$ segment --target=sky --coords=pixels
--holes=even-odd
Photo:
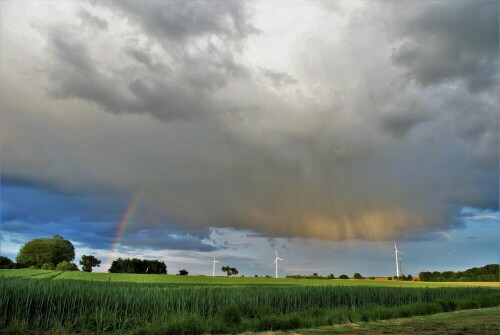
[[[14,259],[20,247],[30,239],[61,234],[75,245],[77,258],[90,253],[104,261],[98,271],[105,271],[114,257],[134,257],[164,260],[170,274],[186,268],[191,274],[211,274],[213,255],[224,265],[235,266],[242,275],[273,275],[275,250],[281,255],[280,276],[311,273],[386,276],[395,274],[394,240],[402,252],[402,273],[416,275],[421,271],[458,270],[500,262],[499,163],[499,2],[493,1],[120,1],[0,1],[0,254]]]

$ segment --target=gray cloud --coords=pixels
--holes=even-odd
[[[409,76],[423,85],[438,84],[444,82],[457,81],[463,81],[471,91],[478,91],[490,88],[496,83],[496,75],[498,71],[499,41],[499,14],[497,1],[446,1],[444,2],[408,2],[396,5],[399,13],[395,28],[403,42],[394,52],[393,59],[395,63],[406,68]]]
[[[139,212],[135,233],[148,237],[159,229],[175,227],[189,232],[208,227],[229,227],[254,231],[264,236],[306,237],[335,240],[351,239],[384,240],[451,227],[462,205],[498,209],[498,133],[496,125],[498,101],[493,80],[478,91],[460,85],[448,85],[449,80],[467,81],[478,72],[466,64],[429,81],[411,71],[436,67],[434,58],[416,53],[406,61],[397,60],[406,46],[391,54],[391,48],[403,37],[426,46],[416,25],[427,23],[428,3],[409,17],[400,12],[385,12],[386,4],[366,3],[360,9],[336,11],[344,20],[321,19],[320,29],[303,25],[294,40],[283,42],[282,73],[274,70],[272,50],[255,48],[274,33],[259,26],[260,34],[252,34],[253,20],[243,12],[241,3],[178,4],[121,2],[106,5],[110,12],[108,29],[94,36],[79,30],[79,19],[71,23],[51,22],[48,33],[40,32],[48,46],[25,63],[38,59],[48,70],[42,74],[12,61],[6,68],[0,136],[4,175],[62,188],[68,193],[94,189],[130,195],[142,188],[147,209]],[[383,12],[384,21],[403,28],[395,41],[376,18]],[[439,26],[439,37],[455,36],[451,25]],[[47,97],[39,86],[47,83],[53,96]],[[28,101],[15,92],[29,92],[34,99]],[[21,68],[35,79],[27,81],[20,74]],[[293,90],[273,89],[293,83]],[[7,45],[6,60],[15,54]],[[421,84],[417,85],[406,74],[410,73]]]
[[[261,72],[262,72],[264,76],[268,78],[272,86],[278,89],[280,89],[286,86],[297,83],[297,81],[290,75],[289,74],[274,70],[261,68]]]
[[[177,1],[142,3],[134,1],[116,1],[111,5],[121,10],[132,20],[132,24],[137,23],[149,33],[162,40],[172,40],[183,43],[194,37],[214,35],[222,36],[226,38],[235,38],[244,37],[251,33],[257,32],[255,28],[247,21],[249,14],[244,2],[210,1]]]
[[[108,22],[104,19],[100,18],[99,16],[95,15],[84,9],[80,9],[78,15],[81,19],[83,23],[84,22],[89,25],[93,27],[100,28],[98,29],[104,30],[108,28]]]

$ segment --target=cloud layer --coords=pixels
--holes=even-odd
[[[245,2],[190,2],[144,3],[123,1],[91,4],[58,4],[62,19],[45,19],[41,5],[40,16],[25,16],[21,23],[5,23],[3,44],[0,140],[2,151],[2,179],[12,186],[28,185],[66,196],[114,196],[124,204],[138,189],[143,190],[143,210],[136,216],[134,232],[142,232],[144,244],[161,229],[182,229],[199,241],[207,237],[207,227],[231,227],[276,237],[305,237],[334,240],[387,240],[459,225],[455,219],[463,206],[498,210],[498,77],[498,2],[476,1],[387,3],[367,2],[358,6],[346,2],[326,9],[322,3],[294,2],[278,13],[272,4]],[[76,205],[74,211],[88,217],[85,222],[99,221],[106,212],[97,201],[93,210]],[[9,217],[13,222],[31,210],[19,207]],[[3,5],[7,14],[22,11],[22,4]],[[122,206],[111,206],[110,215],[120,219]],[[32,48],[19,53],[23,41],[32,41]],[[189,245],[198,250],[209,250],[212,245]]]

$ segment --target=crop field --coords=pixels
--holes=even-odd
[[[78,333],[173,334],[232,333],[252,331],[282,330],[313,327],[363,321],[381,320],[418,315],[428,315],[444,311],[500,306],[500,289],[496,287],[447,287],[442,283],[435,283],[431,286],[427,283],[360,280],[309,280],[258,278],[233,278],[194,276],[141,275],[22,270],[0,270],[0,329],[13,333]]]
[[[328,280],[322,279],[301,279],[253,277],[227,277],[162,275],[146,274],[91,273],[76,271],[64,271],[21,269],[14,270],[0,270],[0,277],[10,277],[40,279],[45,277],[49,277],[54,280],[73,280],[115,282],[159,284],[196,285],[270,285],[274,286],[278,285],[303,286],[369,286],[392,287],[446,287],[469,286],[488,286],[500,288],[500,282],[433,282],[374,280],[364,279],[360,280],[352,279],[345,280],[341,279]]]

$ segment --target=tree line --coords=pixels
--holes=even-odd
[[[460,271],[456,272],[452,271],[448,271],[440,272],[436,271],[432,272],[427,271],[423,272],[420,272],[419,277],[421,281],[444,282],[477,282],[475,281],[490,282],[499,281],[500,277],[500,264],[490,264],[479,268],[475,267],[464,271]]]

